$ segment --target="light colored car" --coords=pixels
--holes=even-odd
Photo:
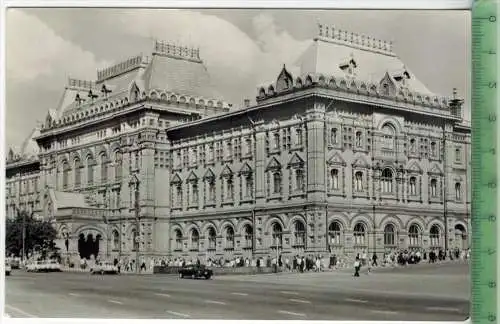
[[[5,266],[5,275],[8,276],[11,274],[12,269],[10,263],[7,263],[6,261]]]
[[[58,262],[54,260],[49,260],[51,261],[35,261],[32,263],[27,265],[26,270],[29,272],[59,272],[61,271],[61,267],[59,263]]]
[[[34,261],[27,264],[26,269],[27,272],[35,272],[39,271],[40,266],[38,261]]]
[[[118,267],[113,264],[109,262],[99,262],[91,269],[90,270],[91,274],[119,274]]]
[[[55,260],[50,260],[46,265],[46,271],[51,272],[59,272],[61,271],[61,267],[59,263]]]

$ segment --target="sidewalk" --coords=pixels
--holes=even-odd
[[[90,270],[89,268],[85,269],[77,268],[61,267],[61,271],[63,272],[80,273],[86,273],[90,274]],[[139,273],[133,272],[120,271],[120,275],[153,275],[153,272],[151,271],[143,271]]]

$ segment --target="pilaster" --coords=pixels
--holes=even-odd
[[[306,114],[307,148],[307,187],[308,201],[322,202],[326,199],[325,168],[325,132],[324,128],[325,114],[325,104],[321,102],[314,102],[311,108],[307,110]]]
[[[256,172],[255,181],[255,196],[257,205],[265,203],[266,194],[265,193],[265,185],[266,179],[265,175],[266,147],[266,135],[264,126],[261,122],[260,124],[256,126],[255,141],[256,141],[255,150],[255,168]]]

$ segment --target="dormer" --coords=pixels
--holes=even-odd
[[[394,71],[392,74],[393,79],[402,87],[407,87],[408,83],[407,80],[411,79],[411,75],[410,74],[404,66],[403,69],[398,71]]]
[[[357,67],[358,66],[353,54],[351,53],[349,58],[345,60],[339,64],[339,68],[344,72],[347,78],[353,78],[357,75],[356,71]]]
[[[396,93],[396,87],[395,80],[390,76],[388,72],[386,72],[386,73],[380,82],[380,87],[379,85],[380,90],[380,94],[384,96],[394,96]]]
[[[278,93],[292,88],[293,86],[293,78],[291,74],[287,71],[285,65],[283,65],[283,67],[277,79],[276,86],[276,90]]]

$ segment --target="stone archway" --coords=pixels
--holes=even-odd
[[[467,231],[463,224],[456,224],[454,228],[455,238],[454,236],[455,247],[461,250],[465,250],[469,248],[468,243]]]
[[[90,260],[88,259],[93,259],[98,258],[101,252],[101,248],[100,244],[103,239],[101,234],[96,231],[83,231],[78,236],[78,253],[80,258]]]

